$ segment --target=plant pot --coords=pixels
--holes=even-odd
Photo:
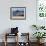
[[[45,39],[37,39],[37,41],[39,44],[43,43]]]
[[[37,43],[40,43],[40,39],[37,39]]]
[[[40,43],[44,43],[44,40],[46,39],[40,39]]]

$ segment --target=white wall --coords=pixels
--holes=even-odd
[[[6,30],[7,32],[10,31],[6,29],[8,29],[12,27],[17,27],[15,26],[19,27],[19,32],[29,32],[30,34],[30,36],[32,36],[32,32],[33,32],[30,26],[33,24],[36,24],[36,0],[0,0],[0,34],[4,33]],[[26,20],[10,20],[10,7],[26,7]]]

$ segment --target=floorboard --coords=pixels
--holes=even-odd
[[[15,42],[9,42],[7,46],[16,46]],[[37,43],[32,43],[34,42],[30,43],[30,46],[37,46]],[[5,42],[0,42],[0,46],[5,46],[4,43]],[[44,45],[41,46],[46,46],[46,44],[45,42]]]

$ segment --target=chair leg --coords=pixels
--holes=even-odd
[[[5,41],[5,46],[7,46],[7,34],[5,34],[5,40],[4,43]]]
[[[7,42],[5,40],[5,46],[7,46]]]

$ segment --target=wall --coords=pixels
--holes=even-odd
[[[19,27],[19,32],[29,32],[30,34],[30,36],[32,36],[32,32],[35,32],[33,31],[32,31],[31,26],[32,24],[36,24],[36,0],[0,0],[0,34],[2,34],[6,32],[10,32],[8,29],[12,27],[17,27],[15,26]],[[26,20],[10,20],[10,7],[26,7]]]

